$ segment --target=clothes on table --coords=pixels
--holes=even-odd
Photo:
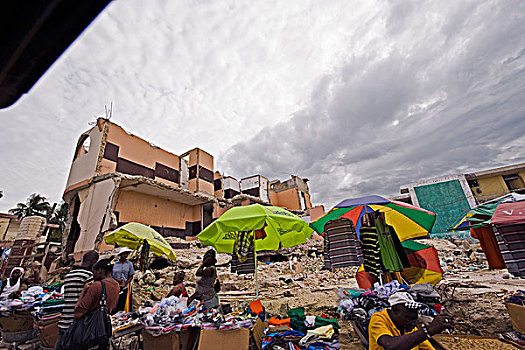
[[[364,262],[364,267],[365,271],[369,273],[372,277],[378,278],[381,273],[381,256],[380,249],[377,232],[375,227],[365,226],[360,227],[360,233],[361,245],[363,254]]]
[[[289,310],[287,314],[290,318],[290,324],[292,328],[298,331],[302,332],[306,332],[307,326],[305,322],[306,320],[305,310],[304,307],[299,307],[297,308],[293,308]],[[315,322],[311,325],[311,328],[313,328],[315,324]],[[315,320],[315,316],[314,319]]]
[[[143,306],[138,309],[137,313],[146,330],[154,336],[164,334],[181,331],[181,330],[193,327],[204,329],[212,329],[229,330],[241,328],[246,328],[251,329],[260,315],[254,314],[246,308],[246,310],[236,310],[224,315],[218,308],[208,308],[204,307],[204,302],[199,302],[195,301],[187,306],[187,298],[179,298],[172,296],[163,299],[152,306]],[[126,317],[119,316],[121,320]],[[254,303],[254,309],[258,309]],[[224,311],[224,304],[222,308]]]
[[[353,222],[350,220],[345,218],[341,218],[336,220],[332,220],[326,223],[324,227],[324,263],[325,268],[330,269],[340,268],[348,266],[360,266],[363,262],[363,255],[360,242],[359,242]]]

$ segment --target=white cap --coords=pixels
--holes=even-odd
[[[420,309],[424,306],[422,304],[417,302],[413,299],[412,295],[407,292],[402,292],[402,291],[394,294],[389,297],[388,301],[391,307],[395,305],[401,304],[408,308],[409,309]]]
[[[124,253],[130,252],[133,250],[127,247],[121,247],[118,252],[118,255],[120,255]]]

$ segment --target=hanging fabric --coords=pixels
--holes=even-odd
[[[234,244],[234,248],[232,256],[231,265],[231,272],[239,274],[248,274],[255,273],[255,254],[254,235],[254,231],[239,231],[236,236],[236,240]]]
[[[340,268],[348,266],[360,266],[363,262],[363,256],[360,242],[359,241],[352,221],[345,218],[339,218],[341,219],[328,221],[324,227],[324,256],[325,268],[330,269]]]
[[[254,250],[254,231],[238,231],[236,235],[236,239],[234,245],[234,252],[237,256],[240,262],[245,262],[250,252]]]
[[[248,255],[246,261],[244,262],[240,262],[238,257],[237,254],[232,254],[232,259],[230,263],[231,265],[231,272],[233,273],[237,273],[238,275],[245,274],[251,274],[255,273],[255,264],[254,251],[252,250]]]
[[[398,272],[403,270],[404,266],[403,261],[400,255],[403,254],[408,266],[408,259],[402,247],[400,251],[397,250],[394,241],[394,235],[396,235],[395,231],[391,230],[391,226],[386,225],[383,217],[380,214],[375,220],[375,224],[380,250],[381,261],[386,270],[392,272]]]
[[[494,234],[498,243],[501,253],[507,268],[510,273],[518,277],[525,276],[525,241],[523,232],[525,231],[525,224],[520,224],[518,225],[495,225]]]
[[[150,246],[148,241],[144,240],[141,250],[139,258],[139,262],[140,270],[144,273],[148,267],[149,254],[150,250]]]
[[[381,256],[380,249],[377,232],[375,228],[376,227],[366,226],[363,225],[360,229],[361,246],[363,254],[364,262],[364,270],[374,277],[378,278],[381,273]]]

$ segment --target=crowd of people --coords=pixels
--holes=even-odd
[[[64,307],[58,324],[59,335],[54,349],[67,349],[64,339],[75,320],[81,319],[95,310],[101,305],[101,297],[105,295],[105,306],[111,315],[125,310],[132,296],[131,284],[135,273],[133,265],[128,259],[131,249],[121,248],[118,253],[118,259],[108,258],[99,259],[99,254],[94,250],[86,252],[82,257],[80,265],[75,265],[65,277],[63,287]],[[369,349],[434,349],[429,341],[433,335],[453,328],[454,320],[450,315],[439,314],[426,326],[417,327],[416,324],[422,305],[414,300],[408,292],[398,289],[388,297],[388,308],[367,315],[369,343]],[[211,249],[204,254],[201,264],[196,271],[196,290],[190,297],[184,284],[185,273],[179,270],[174,274],[172,287],[166,297],[187,298],[187,306],[196,300],[200,302],[200,306],[208,310],[216,309],[219,305],[219,299],[217,293],[221,290],[216,267],[217,262],[215,250]],[[19,296],[24,269],[19,267],[12,269],[9,277],[0,284],[0,299],[11,299]],[[109,349],[109,337],[105,342],[97,345],[97,349]],[[350,306],[357,308],[357,304]]]
[[[70,272],[65,276],[62,289],[63,293],[63,306],[58,325],[58,338],[54,349],[67,349],[64,340],[68,331],[71,327],[75,320],[79,320],[95,310],[100,306],[103,288],[105,292],[105,306],[111,314],[123,311],[132,296],[131,285],[135,271],[132,263],[128,259],[131,249],[123,247],[118,251],[118,259],[108,258],[99,259],[99,254],[94,250],[88,251],[82,256],[80,264],[72,266]],[[202,301],[209,308],[219,306],[215,284],[217,277],[215,251],[211,250],[204,255],[203,262],[196,274],[198,278],[196,291],[189,299]],[[13,300],[19,298],[22,290],[22,278],[25,272],[22,267],[14,267],[10,273],[9,277],[0,283],[0,301]],[[185,273],[180,271],[175,274],[173,281],[173,287],[167,296],[189,297],[184,284]],[[109,349],[109,339],[105,342],[98,345],[97,349]]]

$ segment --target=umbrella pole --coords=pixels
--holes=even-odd
[[[258,281],[257,264],[258,266],[257,259],[257,254],[254,248],[254,256],[255,274],[256,292],[256,298],[259,298],[259,288]]]

